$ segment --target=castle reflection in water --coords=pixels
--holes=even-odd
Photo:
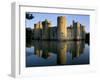
[[[84,42],[86,41],[33,41],[27,44],[26,55],[26,67],[38,66],[42,66],[57,65],[63,65],[72,64],[70,65],[77,64],[89,64],[89,45]],[[29,58],[29,57],[33,55],[33,57]],[[56,58],[53,56],[56,55]],[[38,61],[39,59],[40,57],[40,61]],[[45,64],[46,59],[47,61]],[[33,51],[32,49],[33,47]],[[43,59],[43,63],[42,61]],[[54,58],[56,59],[53,59]],[[51,59],[53,60],[50,60]]]

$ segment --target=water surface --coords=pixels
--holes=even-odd
[[[89,48],[90,48],[88,44],[86,43],[84,42],[86,41],[32,41],[29,43],[27,43],[26,48],[26,67],[44,66],[50,66],[65,65],[74,65],[85,64],[89,64]]]

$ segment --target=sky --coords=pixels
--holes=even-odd
[[[40,21],[45,21],[43,20],[47,19],[52,22],[52,26],[57,26],[57,17],[60,16],[66,16],[67,22],[68,27],[69,26],[73,24],[72,23],[73,19],[76,23],[78,21],[80,23],[85,26],[86,32],[90,32],[90,16],[89,15],[85,15],[73,14],[65,14],[51,13],[37,13],[31,12],[34,17],[34,18],[30,20],[26,19],[25,22],[25,26],[27,27],[34,28],[34,24],[39,22]]]

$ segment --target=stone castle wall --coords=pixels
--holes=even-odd
[[[68,27],[67,24],[67,20],[65,16],[59,16],[57,19],[57,26],[53,27],[52,28],[52,24],[50,20],[49,22],[47,19],[45,21],[37,23],[38,24],[34,24],[34,31],[33,29],[34,33],[34,38],[32,39],[37,40],[76,40],[85,39],[85,26],[82,25],[78,22],[73,21],[73,24],[72,25]]]

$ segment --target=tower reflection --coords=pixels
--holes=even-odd
[[[57,64],[66,64],[67,62],[67,46],[66,42],[58,42],[57,47],[57,54],[58,52],[57,57]]]
[[[85,41],[32,41],[31,46],[34,46],[34,54],[37,56],[46,60],[47,59],[49,59],[49,57],[52,57],[52,54],[56,54],[57,56],[57,61],[56,59],[57,64],[61,65],[66,64],[67,64],[68,53],[72,54],[71,55],[72,60],[75,58],[81,57],[79,56],[83,53],[85,46]]]

